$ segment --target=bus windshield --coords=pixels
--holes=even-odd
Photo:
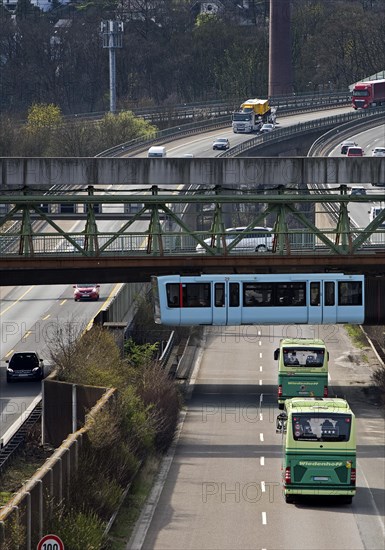
[[[349,441],[352,421],[352,416],[349,414],[334,413],[326,412],[318,413],[303,413],[293,414],[292,419],[293,438],[297,441],[331,441],[338,442]]]
[[[299,366],[300,367],[321,367],[324,365],[325,355],[325,350],[322,348],[310,347],[295,347],[283,348],[283,362],[285,367]]]

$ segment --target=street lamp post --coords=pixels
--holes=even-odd
[[[109,48],[109,71],[110,79],[109,77],[110,99],[110,112],[115,113],[116,111],[116,56],[115,52],[116,48],[122,48],[123,22],[110,20],[108,21],[102,21],[101,26],[101,31],[103,38],[103,48]]]

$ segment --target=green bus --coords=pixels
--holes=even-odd
[[[351,503],[352,499],[356,492],[356,456],[355,417],[347,402],[343,399],[337,398],[293,398],[285,400],[285,411],[279,414],[277,418],[277,431],[283,434],[284,448],[282,469],[283,485],[286,502],[292,502],[295,495],[309,495],[342,496],[344,501]]]
[[[285,400],[294,397],[328,397],[328,366],[329,354],[326,348],[324,341],[320,339],[312,339],[296,338],[294,339],[282,339],[280,343],[280,347],[274,351],[274,359],[278,361],[278,405],[279,409],[284,409]]]

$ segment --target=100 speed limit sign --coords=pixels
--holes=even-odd
[[[40,541],[37,546],[37,550],[64,550],[64,545],[62,541],[58,536],[51,534],[44,536]]]

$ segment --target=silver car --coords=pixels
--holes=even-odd
[[[260,133],[266,133],[270,132],[274,130],[274,124],[270,123],[266,123],[265,125],[264,123],[260,129]]]
[[[213,150],[221,149],[225,150],[230,148],[230,143],[228,139],[226,138],[217,138],[213,143]]]
[[[273,241],[272,228],[268,227],[255,227],[244,233],[244,237],[237,243],[233,249],[234,252],[240,252],[247,253],[272,251]],[[232,241],[246,230],[246,226],[241,227],[227,228],[225,239],[227,248],[232,242]],[[202,245],[198,244],[195,250],[199,253],[205,253],[206,251]],[[211,245],[211,237],[203,241],[209,246]]]

